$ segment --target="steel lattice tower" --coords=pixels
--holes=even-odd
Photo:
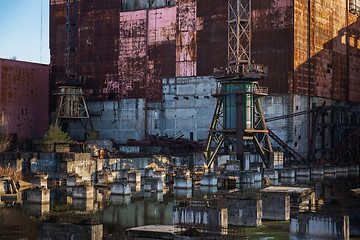
[[[251,152],[256,151],[261,157],[264,163],[267,167],[271,166],[270,155],[273,151],[259,98],[268,94],[267,88],[260,87],[257,81],[263,79],[267,74],[267,68],[261,65],[251,64],[251,0],[228,0],[228,66],[225,68],[215,69],[215,75],[217,83],[217,91],[213,96],[217,98],[217,103],[212,122],[209,132],[205,155],[207,168],[211,168],[219,151],[229,154],[236,151],[236,157],[240,162],[240,167],[243,171],[244,163],[244,150]]]
[[[66,120],[71,119],[75,119],[80,120],[85,129],[86,133],[89,134],[89,130],[92,130],[92,126],[89,115],[82,86],[84,82],[84,78],[78,76],[78,41],[78,0],[67,0],[66,3],[65,30],[66,28],[65,55],[65,80],[56,82],[58,89],[52,95],[59,96],[57,106],[55,113],[54,123],[61,124]]]

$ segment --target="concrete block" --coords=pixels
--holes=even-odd
[[[130,185],[126,182],[113,182],[111,186],[111,194],[114,195],[127,195],[131,194],[131,189]]]
[[[135,170],[132,170],[128,172],[128,176],[127,181],[129,183],[141,183],[141,173]]]
[[[163,191],[164,183],[161,179],[157,178],[146,178],[146,180],[144,184],[144,190],[147,191],[152,191],[159,192]]]
[[[311,176],[316,175],[322,175],[324,174],[324,170],[323,167],[312,167],[310,171],[311,172]]]
[[[211,173],[206,173],[208,174],[203,174],[201,177],[201,186],[217,186],[217,177],[216,175]]]
[[[87,199],[93,199],[94,197],[94,187],[92,186],[76,186],[72,188],[72,198],[74,199],[78,198]]]
[[[228,220],[228,224],[232,225],[243,226],[254,226],[258,227],[258,226],[262,225],[262,200],[258,199],[251,199],[231,198],[227,198]]]
[[[290,196],[286,195],[274,194],[262,194],[261,198],[262,198],[263,219],[274,220],[285,220],[285,221],[290,219]]]
[[[297,168],[296,171],[296,178],[301,177],[299,176],[304,177],[310,177],[310,168]]]
[[[90,198],[85,198],[87,199],[81,198],[74,198],[72,201],[72,207],[74,210],[85,211],[93,211],[94,209],[94,199]]]
[[[40,240],[57,239],[66,240],[64,239],[94,240],[103,239],[103,224],[93,225],[81,225],[65,223],[40,222],[38,221],[37,228],[37,235],[36,239]]]
[[[284,169],[279,169],[278,171],[280,175],[281,181],[284,178],[295,178],[296,176],[296,170],[292,168],[282,168]]]
[[[329,240],[341,239],[348,240],[349,238],[349,216],[333,216],[316,213],[298,213],[291,216],[289,233],[290,231],[290,239],[297,240],[303,239],[322,240],[328,239]]]
[[[213,230],[205,230],[205,232],[216,232],[220,233],[225,234],[228,226],[228,215],[227,208],[219,208],[197,207],[191,207],[173,206],[173,221],[174,225],[183,225],[188,226],[190,225],[195,227],[198,226],[209,226]]]
[[[34,189],[29,189],[27,192],[27,202],[30,203],[50,203],[50,189],[44,188],[32,188]]]
[[[264,175],[264,179],[270,178],[268,179],[272,180],[278,180],[278,171],[276,170],[269,169],[265,169],[264,172],[263,177]]]
[[[192,196],[192,189],[174,189],[174,196],[177,198],[191,198]]]
[[[336,171],[336,167],[334,166],[324,166],[324,174],[327,175],[334,175],[335,177]]]
[[[192,179],[189,177],[174,177],[174,189],[191,189],[192,187]]]
[[[69,187],[73,187],[79,185],[82,181],[82,177],[75,175],[71,175],[73,176],[69,176],[67,179],[66,185]]]

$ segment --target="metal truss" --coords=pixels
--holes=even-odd
[[[240,69],[240,65],[245,64],[251,64],[251,0],[228,0],[228,63],[229,71],[232,73],[239,73]]]
[[[206,168],[212,168],[216,156],[221,149],[226,151],[224,144],[235,140],[236,138],[236,130],[224,129],[224,100],[225,94],[222,94],[223,91],[220,88],[220,93],[216,94],[217,98],[217,103],[212,122],[210,127],[206,149],[205,153],[206,163]],[[243,132],[244,132],[242,141],[252,141],[257,151],[260,155],[265,165],[268,166],[270,165],[270,152],[273,152],[272,146],[270,140],[269,131],[268,131],[263,113],[261,103],[259,97],[264,95],[264,93],[257,92],[258,87],[254,87],[254,91],[250,92],[232,93],[230,94],[238,94],[242,97],[246,94],[253,94],[255,99],[254,100],[254,125],[253,129],[244,129]]]

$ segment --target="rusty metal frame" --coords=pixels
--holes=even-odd
[[[228,0],[228,59],[229,71],[232,73],[237,72],[235,73],[240,73],[240,66],[243,64],[251,64],[251,0]]]
[[[219,152],[223,144],[231,140],[236,140],[236,149],[237,159],[241,161],[243,160],[243,148],[244,140],[251,140],[253,143],[257,151],[261,156],[265,165],[270,167],[270,152],[273,152],[272,146],[270,140],[270,136],[266,124],[262,109],[261,103],[259,98],[264,95],[264,91],[258,92],[256,86],[252,92],[240,92],[224,93],[222,88],[217,88],[217,92],[213,95],[217,98],[217,103],[212,122],[209,131],[208,140],[205,153],[205,157],[206,161],[205,164],[207,168],[211,168],[215,160],[215,158]],[[224,129],[223,121],[224,115],[224,97],[228,94],[236,94],[237,98],[237,109],[236,113],[237,119],[236,129]],[[251,93],[254,97],[254,125],[253,129],[244,129],[242,117],[243,107],[243,96]],[[257,86],[258,82],[254,82],[254,85]]]

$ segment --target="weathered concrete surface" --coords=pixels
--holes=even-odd
[[[195,207],[189,206],[174,206],[173,211],[173,221],[174,225],[184,226],[188,227],[195,226],[202,227],[200,226],[210,227],[210,231],[219,231],[222,233],[227,228],[228,224],[228,213],[227,208],[214,208],[194,206]]]
[[[264,189],[260,191],[261,195],[263,210],[263,219],[280,220],[290,220],[290,206],[296,208],[303,209],[307,209],[310,205],[315,203],[315,194],[311,192],[311,188],[291,187],[282,187],[272,186]]]
[[[295,240],[306,239],[319,240],[336,239],[340,239],[349,240],[349,216],[342,216],[338,217],[334,216],[321,214],[317,213],[299,213],[292,216],[290,222],[290,239]]]
[[[111,184],[111,194],[114,195],[130,195],[131,193],[131,188],[129,183],[125,182],[118,181]]]
[[[253,199],[231,198],[227,198],[228,220],[228,224],[232,225],[247,226],[254,226],[258,227],[258,226],[262,225],[262,199]]]
[[[102,239],[103,235],[103,224],[97,225],[85,225],[65,224],[57,223],[39,222],[37,226],[37,239],[42,240],[52,239],[55,240],[66,240],[70,239],[89,240],[95,240]]]
[[[32,203],[44,203],[49,204],[50,202],[50,189],[44,188],[33,188],[35,189],[31,189],[27,190],[27,202]]]
[[[72,188],[72,196],[73,198],[88,199],[93,199],[94,197],[94,187],[92,186],[76,186]]]
[[[126,230],[127,234],[127,236],[138,239],[148,239],[146,238],[153,239],[174,239],[174,236],[177,231],[177,229],[172,225],[149,225],[145,226],[142,226],[138,227],[130,228]]]

